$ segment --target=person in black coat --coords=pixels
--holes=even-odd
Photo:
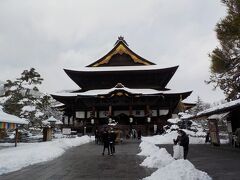
[[[109,142],[111,155],[113,155],[115,152],[115,146],[116,134],[112,129],[109,134]]]
[[[107,130],[105,128],[104,131],[102,135],[103,147],[104,145],[102,155],[104,155],[105,151],[106,147],[108,151],[108,155],[110,155],[109,146],[109,134]]]
[[[189,138],[187,134],[182,130],[178,130],[178,135],[176,140],[174,140],[174,144],[178,144],[177,143],[181,146],[183,146],[184,154],[184,159],[188,158],[187,157],[189,146]]]

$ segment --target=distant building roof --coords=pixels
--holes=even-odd
[[[236,100],[222,104],[219,105],[205,110],[198,113],[195,116],[193,115],[186,118],[182,118],[185,119],[189,119],[200,118],[206,116],[210,116],[216,114],[222,114],[238,108],[240,108],[240,99],[238,99]]]
[[[1,107],[0,109],[0,122],[12,123],[17,124],[28,124],[29,122],[25,119],[20,118],[16,116],[8,114],[2,111]]]

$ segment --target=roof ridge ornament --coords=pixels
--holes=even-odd
[[[123,36],[119,36],[118,39],[114,45],[115,47],[119,42],[123,42],[126,46],[129,46],[127,42],[125,41]]]
[[[125,86],[121,83],[116,83],[118,84],[114,87],[117,88],[125,88]]]

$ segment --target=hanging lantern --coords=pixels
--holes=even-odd
[[[91,119],[91,124],[94,124],[94,119]]]
[[[130,124],[131,123],[133,122],[133,118],[131,116],[129,119]]]
[[[151,117],[147,117],[147,122],[150,123],[151,121]]]

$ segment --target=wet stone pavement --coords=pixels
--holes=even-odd
[[[143,158],[136,155],[140,150],[139,147],[139,142],[135,141],[130,141],[116,146],[116,154],[112,156],[106,155],[102,156],[102,145],[96,145],[92,143],[87,144],[69,149],[60,157],[56,159],[51,161],[30,166],[17,171],[0,176],[0,180],[138,180],[150,175],[153,171],[153,169],[149,169],[139,166],[143,159]]]

